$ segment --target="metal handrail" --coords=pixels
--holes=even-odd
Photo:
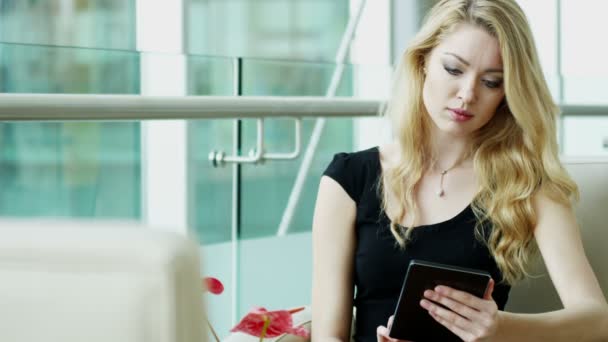
[[[260,118],[256,119],[257,123],[256,147],[250,150],[248,156],[232,155],[226,155],[226,152],[215,150],[211,151],[208,158],[214,167],[224,166],[228,163],[257,164],[262,163],[267,160],[292,160],[298,158],[301,150],[301,139],[302,119],[298,117],[299,118],[295,118],[294,143],[294,150],[286,153],[276,153],[266,152],[264,141],[264,119]]]
[[[306,97],[272,97],[196,96],[170,97],[131,95],[94,95],[50,94],[0,94],[0,121],[62,121],[137,120],[182,119],[212,119],[257,118],[352,117],[367,117],[377,115],[382,101],[346,98]]]
[[[264,141],[263,143],[264,132],[263,119],[256,119],[257,130],[256,143],[256,147],[250,151],[249,156],[231,155],[227,156],[223,151],[212,151],[209,155],[209,159],[214,167],[223,166],[227,163],[250,163],[255,164],[262,161],[265,157],[264,148]]]
[[[286,153],[263,153],[263,159],[268,160],[291,160],[295,159],[299,156],[301,149],[301,141],[302,119],[297,117],[295,120],[294,133],[295,139],[294,150],[290,152]]]
[[[137,120],[188,119],[280,118],[357,117],[377,116],[382,102],[378,100],[349,98],[305,97],[275,97],[194,96],[170,97],[129,95],[16,94],[15,94],[0,94],[0,121],[62,121]],[[562,116],[584,115],[589,116],[608,116],[608,106],[561,105]]]
[[[257,130],[256,147],[249,152],[249,156],[243,156],[238,154],[240,150],[239,144],[241,132],[241,119],[235,119],[235,154],[227,156],[225,152],[221,150],[213,150],[209,155],[209,159],[214,167],[224,166],[228,163],[246,164],[256,164],[264,162],[266,160],[291,160],[295,159],[299,156],[301,143],[301,123],[302,119],[298,117],[295,120],[295,151],[288,153],[276,153],[266,152],[264,146],[264,125],[262,117],[257,119]],[[234,78],[234,91],[233,95],[238,97],[242,95],[242,58],[239,57],[234,60],[233,68]]]

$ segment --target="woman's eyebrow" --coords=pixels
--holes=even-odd
[[[459,56],[456,54],[450,52],[446,52],[443,54],[452,56],[454,57],[467,66],[470,66],[470,63],[463,58]],[[488,68],[490,69],[486,69],[485,72],[490,73],[503,73],[503,69],[501,68]]]

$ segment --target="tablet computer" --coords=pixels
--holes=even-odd
[[[389,332],[390,337],[403,340],[416,341],[462,341],[459,337],[438,322],[419,304],[424,297],[424,291],[442,285],[470,293],[482,299],[488,287],[491,275],[485,271],[454,266],[419,260],[412,260],[409,265],[395,311],[392,326]]]

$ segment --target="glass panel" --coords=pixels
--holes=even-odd
[[[30,122],[26,123],[0,123],[0,216],[43,216],[125,218],[134,219],[140,217],[140,132],[138,123],[126,122]],[[137,53],[121,51],[10,44],[0,44],[0,91],[6,93],[56,93],[139,94],[139,57]],[[115,189],[122,189],[119,197]]]
[[[139,94],[139,53],[128,51],[29,45],[0,43],[0,92],[7,93],[58,93],[117,94]]]
[[[353,150],[353,121],[349,118],[328,120],[323,133],[287,237],[277,239],[275,235],[303,157],[290,161],[269,161],[256,165],[246,164],[242,166],[241,197],[241,233],[237,246],[231,240],[232,164],[214,169],[208,160],[209,151],[220,150],[232,155],[234,120],[189,121],[189,172],[191,176],[190,213],[191,224],[201,238],[205,275],[221,278],[227,289],[223,296],[207,296],[210,317],[220,336],[225,336],[231,327],[231,317],[240,318],[255,304],[277,309],[309,302],[311,265],[310,252],[310,234],[313,207],[321,174],[335,152]],[[332,64],[275,61],[259,59],[244,59],[243,64],[242,90],[245,96],[324,96],[336,66]],[[189,55],[189,95],[232,95],[232,60]],[[288,153],[294,148],[294,121],[289,119],[266,119],[265,124],[265,147],[267,152]],[[265,283],[276,269],[299,270],[280,272],[288,277],[292,296],[277,296],[278,288]],[[242,155],[246,155],[254,145],[257,132],[255,119],[242,120]],[[353,66],[346,66],[338,92],[339,96],[349,96],[354,92],[353,79]],[[306,118],[303,125],[303,149],[307,146],[315,120]],[[229,294],[234,285],[238,287],[236,298],[232,299]],[[232,267],[237,267],[237,281],[232,276]],[[233,300],[237,302],[237,313],[232,310]],[[233,248],[237,248],[238,260],[234,260]]]
[[[214,167],[209,160],[209,153],[213,151],[222,151],[232,156],[233,136],[233,120],[194,120],[188,122],[188,151],[190,182],[190,220],[191,224],[205,245],[230,241],[231,237],[232,176],[232,163],[222,167]],[[190,56],[188,60],[188,95],[202,95],[231,96],[233,92],[233,58],[218,58],[198,56]]]
[[[314,119],[305,120],[302,134],[304,149],[300,157],[293,161],[268,161],[262,166],[247,165],[243,166],[243,184],[242,233],[240,267],[239,307],[240,315],[245,314],[252,306],[261,305],[273,308],[286,308],[310,304],[310,277],[312,268],[311,239],[312,218],[319,182],[323,172],[336,152],[353,150],[353,119],[328,119],[303,186],[289,229],[287,237],[276,236],[282,218],[298,172],[315,123]],[[284,148],[271,149],[271,145],[293,147],[293,123],[287,120],[267,123],[273,130],[265,135],[269,143],[268,151],[286,152]],[[247,136],[252,129],[248,129],[243,133]],[[247,122],[248,126],[253,128],[253,122]]]
[[[246,239],[272,235],[276,232],[300,166],[304,151],[298,159],[291,161],[269,161],[263,165],[245,165],[243,169],[243,221],[242,238]],[[321,96],[325,95],[335,68],[332,64],[280,62],[264,60],[245,60],[244,65],[244,95]],[[320,176],[326,165],[322,165],[328,154],[335,153],[337,149],[352,150],[353,135],[352,120],[329,120],[322,134],[323,139],[317,149],[315,156],[321,159],[321,163],[314,163],[308,174],[316,176],[308,178],[300,202],[300,206],[296,212],[290,232],[311,231],[312,209]],[[287,153],[294,149],[294,120],[281,120],[273,119],[265,121],[265,137],[264,141],[266,152],[277,153]],[[246,152],[255,146],[256,130],[256,120],[244,120],[243,145]],[[351,66],[345,69],[338,95],[352,94]],[[316,119],[307,119],[303,121],[302,146],[307,147]],[[259,200],[262,195],[264,199],[263,206]]]
[[[260,305],[276,309],[304,305],[310,302],[310,287],[311,261],[310,246],[313,209],[321,174],[335,153],[339,151],[351,151],[353,147],[353,119],[328,119],[307,174],[303,188],[286,237],[277,237],[276,235],[314,127],[317,119],[304,119],[302,134],[302,153],[297,159],[290,161],[267,161],[262,165],[243,165],[242,200],[242,222],[239,294],[239,316],[243,315],[253,306]],[[244,95],[325,96],[336,65],[330,64],[274,61],[249,59],[244,62],[244,75]],[[265,152],[278,153],[289,153],[294,147],[294,121],[286,119],[265,120]],[[255,146],[256,128],[255,120],[244,120],[243,147],[245,152]],[[345,69],[337,95],[348,96],[353,94],[352,67],[348,65]]]
[[[236,316],[232,309],[234,299],[231,295],[235,284],[232,278],[233,262],[231,234],[232,218],[232,163],[222,167],[213,167],[208,158],[211,151],[222,151],[230,155],[232,154],[234,120],[190,120],[188,124],[188,170],[189,178],[188,209],[190,226],[201,242],[202,268],[205,276],[210,276],[220,279],[225,287],[224,293],[218,296],[207,294],[206,301],[209,318],[220,337],[226,336],[232,327],[231,323],[232,315]],[[204,95],[227,96],[233,95],[233,59],[201,56],[188,56],[188,95]],[[208,340],[212,341],[214,337],[210,336]]]
[[[555,98],[557,99],[558,89],[557,78],[549,75],[553,75],[557,74],[557,24],[557,0],[517,0],[518,4],[522,7],[529,21],[539,56],[542,67]]]
[[[229,1],[219,0],[193,0],[188,3],[189,23],[188,37],[190,53],[212,55],[273,58],[307,60],[334,60],[344,29],[348,20],[349,0],[317,0],[313,1],[303,0],[233,0]]]
[[[583,112],[576,116],[568,116],[563,119],[564,127],[563,151],[565,156],[608,156],[608,107],[606,111],[606,116],[585,116]]]
[[[34,217],[41,216],[64,217],[126,218],[137,219],[140,215],[140,188],[139,125],[131,123],[105,122],[31,122],[26,123],[0,123],[0,216],[13,216]]]
[[[33,44],[106,48],[117,49],[135,49],[135,0],[70,0],[66,1],[14,0],[1,0],[0,5],[0,41]]]
[[[562,50],[561,50],[563,65],[562,71],[566,80],[564,85],[565,91],[565,102],[569,104],[608,104],[608,93],[603,82],[608,76],[608,66],[605,62],[605,57],[608,53],[608,47],[601,43],[590,43],[590,38],[597,36],[598,24],[605,21],[605,14],[608,10],[608,2],[589,0],[562,0],[562,7],[563,22],[562,27]]]
[[[577,76],[569,75],[563,79],[564,93],[564,103],[572,105],[608,105],[608,89],[606,86],[606,80],[608,80],[608,73],[604,76],[599,75],[587,76]]]

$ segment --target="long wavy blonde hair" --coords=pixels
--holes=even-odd
[[[432,165],[434,157],[430,146],[430,120],[422,99],[425,60],[434,47],[459,24],[466,23],[482,28],[498,40],[503,62],[505,98],[492,119],[474,134],[472,148],[473,165],[480,187],[471,204],[478,221],[475,229],[476,237],[486,243],[503,275],[502,281],[511,284],[529,275],[528,268],[532,259],[538,255],[534,237],[536,218],[532,199],[539,191],[558,202],[571,207],[573,199],[578,200],[578,189],[561,164],[558,155],[556,125],[559,109],[553,100],[543,75],[529,25],[524,13],[514,0],[442,0],[431,9],[422,27],[403,55],[396,72],[391,97],[383,112],[391,120],[400,148],[400,162],[384,170],[382,183],[392,194],[382,189],[383,208],[386,212],[389,196],[397,199],[391,225],[391,231],[400,245],[405,248],[413,228],[404,228],[398,225],[410,212],[415,228],[417,208],[414,190],[424,174]],[[491,226],[491,233],[483,231]]]

